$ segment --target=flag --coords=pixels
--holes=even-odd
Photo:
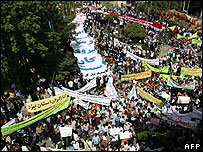
[[[130,99],[134,96],[136,99],[137,97],[135,86],[134,85],[131,91],[128,96],[129,99],[132,100]]]
[[[106,96],[111,98],[112,99],[116,99],[117,97],[118,96],[116,91],[115,88],[112,83],[113,81],[109,78],[108,82],[107,83],[106,88],[104,92]]]

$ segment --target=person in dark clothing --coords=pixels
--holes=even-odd
[[[60,140],[61,142],[59,135],[54,133],[53,131],[49,136],[53,142],[55,144],[57,144]]]
[[[97,88],[100,88],[100,82],[101,78],[99,77],[97,77],[96,80]]]

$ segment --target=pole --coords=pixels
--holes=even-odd
[[[187,12],[187,16],[189,12],[189,7],[190,1],[188,1]]]
[[[180,11],[181,13],[182,10],[182,2],[181,0]]]
[[[150,11],[152,14],[152,2],[151,0],[151,6]]]
[[[169,2],[169,11],[170,9],[170,0]]]
[[[183,11],[185,11],[185,2],[184,0]]]

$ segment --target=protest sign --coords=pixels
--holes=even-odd
[[[120,137],[120,139],[129,139],[130,137],[130,132],[128,131],[123,132],[125,133],[121,132],[119,133]]]
[[[132,53],[128,51],[127,52],[126,57],[129,57],[134,60],[138,60],[136,59],[147,62],[148,64],[155,65],[159,65],[159,59],[158,58],[156,59],[145,59],[135,55]]]
[[[72,127],[59,127],[59,129],[61,137],[65,137],[72,136]]]
[[[151,66],[147,63],[144,61],[142,62],[142,66],[146,68],[147,69],[151,70],[155,72],[166,73],[168,73],[169,67],[170,66],[166,66],[162,68],[155,68]]]
[[[43,110],[44,110],[51,107],[60,101],[61,101],[67,97],[67,93],[63,93],[58,95],[57,95],[50,98],[45,99],[41,100],[28,103],[25,103],[25,104],[27,111],[33,113],[33,112],[37,112]]]
[[[182,67],[181,70],[181,74],[184,75],[198,76],[202,75],[202,69],[198,69],[186,68]]]
[[[140,88],[138,86],[137,89],[137,94],[139,95],[144,99],[154,103],[159,107],[162,107],[163,106],[163,102],[160,100],[154,97]]]
[[[162,92],[161,96],[167,100],[168,101],[169,101],[171,97],[170,96],[170,95],[163,91]]]
[[[156,118],[151,118],[150,120],[150,124],[152,124],[159,125],[160,121],[160,119]]]
[[[173,80],[169,78],[167,84],[169,86],[177,88],[186,89],[195,89],[195,82],[193,82],[186,84],[179,84],[174,81]]]
[[[131,74],[125,75],[121,75],[121,81],[123,81],[136,80],[143,79],[151,77],[152,73],[152,72],[150,69],[149,71],[141,72],[142,73]]]
[[[57,113],[57,112],[62,110],[66,108],[70,105],[70,101],[71,97],[68,97],[68,100],[66,97],[64,100],[60,101],[57,103],[52,107],[32,117],[26,120],[16,124],[12,125],[2,128],[1,127],[1,131],[3,136],[14,132],[20,129],[30,125],[40,120],[50,116],[51,115]]]
[[[178,96],[178,100],[177,103],[180,104],[189,104],[190,100],[190,97],[182,96]]]
[[[120,129],[118,128],[111,128],[110,131],[110,135],[119,135],[120,133]]]

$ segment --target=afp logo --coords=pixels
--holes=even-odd
[[[186,149],[189,150],[197,150],[200,146],[200,144],[185,144],[185,151]]]

